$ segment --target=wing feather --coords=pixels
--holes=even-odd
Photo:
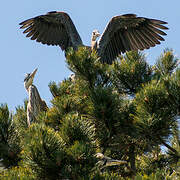
[[[22,32],[24,33],[27,33],[32,30],[33,30],[34,26],[32,26],[34,25],[30,26],[26,29]]]
[[[138,17],[134,14],[124,14],[126,15],[116,16],[111,19],[111,20],[108,24],[98,42],[98,47],[97,51],[99,56],[100,56],[102,62],[105,62],[111,64],[114,60],[120,53],[124,53],[125,51],[150,49],[150,47],[154,47],[156,44],[160,44],[160,41],[164,41],[164,38],[160,36],[163,36],[167,34],[161,30],[165,30],[169,29],[163,24],[168,24],[164,21],[154,19],[150,19],[142,17]],[[113,49],[113,56],[111,55],[112,53],[108,51],[110,50],[109,49]],[[108,56],[107,52],[109,52],[111,56]]]
[[[161,21],[161,20],[156,20],[156,19],[148,19],[152,24],[167,24],[167,22],[164,21]],[[147,19],[147,18],[146,18]],[[166,28],[167,28],[167,27]]]
[[[38,24],[40,25],[36,27],[38,27],[37,30],[39,33],[38,37],[37,37],[36,41],[39,42],[43,43],[44,41],[45,35],[47,31],[47,29],[46,24]]]
[[[164,41],[164,38],[160,36],[157,32],[151,30],[153,29],[149,28],[148,24],[145,29],[146,32],[151,36],[161,41]]]
[[[168,28],[167,27],[160,24],[156,24],[150,23],[152,26],[157,28],[167,30]]]
[[[112,45],[112,41],[110,41],[110,46],[109,50],[110,54],[110,57],[113,57],[113,52]]]
[[[128,31],[124,31],[126,32],[124,33],[127,38],[128,43],[129,41],[130,49],[134,49],[132,50],[136,49],[136,45],[132,43],[134,42],[133,41],[131,37],[130,38],[130,33]]]
[[[116,50],[119,54],[121,52],[120,49],[121,49],[124,54],[125,50],[125,46],[124,48],[123,43],[120,37],[116,32],[113,39],[112,37],[112,41],[114,42],[116,49]],[[119,49],[119,47],[120,47],[120,48]]]
[[[127,41],[127,37],[126,39],[123,32],[122,32],[120,33],[119,34],[119,35],[124,46],[127,51],[131,51],[129,50],[131,49],[128,42]]]
[[[140,32],[142,35],[142,36],[146,42],[149,48],[150,47],[154,47],[156,43],[157,43],[159,42],[155,40],[157,39],[154,39],[154,37],[149,35],[149,33],[145,30],[147,29],[143,28],[140,30]]]
[[[138,49],[141,50],[143,49],[143,43],[142,45],[141,41],[133,30],[132,30],[130,34],[131,37],[136,45],[137,49],[135,49],[138,50]]]
[[[26,36],[27,37],[31,37],[35,32],[34,28],[33,30],[32,30],[29,32],[28,33]]]
[[[39,33],[37,30],[33,35],[32,34],[31,40],[34,40],[38,37]]]
[[[165,35],[163,36],[168,35],[166,33],[154,27],[150,24],[149,23],[148,28],[152,30],[151,31],[158,33],[156,34]]]
[[[143,47],[143,49],[149,49],[149,47],[146,42],[145,37],[144,38],[139,30],[135,30],[136,35],[137,35],[140,40]]]
[[[19,28],[22,29],[26,28],[32,25],[33,24],[33,20],[32,19],[28,19],[28,20],[22,22],[18,25],[23,25]]]
[[[26,20],[20,23],[21,27],[19,28],[24,29],[24,33],[27,34],[26,37],[31,37],[31,40],[35,40],[44,44],[51,45],[58,45],[63,49],[61,50],[66,50],[70,47],[72,47],[76,50],[78,46],[82,45],[82,41],[71,19],[67,13],[63,12],[59,12],[53,11],[54,12],[50,12],[45,15],[36,16],[36,17]]]

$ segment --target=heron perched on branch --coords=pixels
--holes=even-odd
[[[110,64],[122,53],[133,50],[141,50],[148,49],[155,46],[156,44],[160,44],[160,41],[164,41],[163,36],[167,34],[161,30],[169,29],[163,24],[167,24],[166,22],[159,20],[142,17],[138,17],[134,14],[124,14],[126,15],[114,16],[107,25],[98,42],[96,40],[98,36],[99,38],[100,34],[97,30],[92,31],[91,43],[91,47],[85,46],[91,49],[96,49],[97,53],[100,58],[101,62]],[[77,50],[79,46],[84,46],[80,36],[74,24],[70,17],[67,13],[63,12],[52,11],[44,15],[37,16],[33,18],[27,20],[20,23],[22,29],[25,29],[23,33],[27,33],[26,37],[31,37],[31,40],[35,40],[43,44],[60,46],[62,50],[64,50],[66,55],[67,50],[71,47],[75,50]]]
[[[125,164],[126,165],[129,163],[126,161],[113,159],[109,157],[105,156],[101,153],[98,153],[95,155],[98,160],[99,158],[98,165],[102,168],[110,166],[123,165]]]
[[[29,97],[27,107],[27,123],[29,127],[32,122],[35,122],[37,115],[42,111],[46,111],[48,107],[47,106],[45,101],[41,99],[40,95],[35,85],[33,85],[33,80],[37,71],[37,68],[31,73],[26,74],[26,76],[24,80],[24,85],[28,93]]]

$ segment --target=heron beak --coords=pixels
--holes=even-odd
[[[31,74],[31,78],[34,79],[34,77],[38,69],[37,67]]]

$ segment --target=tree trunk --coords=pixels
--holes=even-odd
[[[133,171],[133,175],[132,178],[133,180],[136,173],[135,157],[135,149],[134,145],[131,145],[129,148],[129,159],[131,170]]]

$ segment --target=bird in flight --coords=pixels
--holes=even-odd
[[[88,48],[96,50],[101,62],[104,63],[111,64],[121,53],[125,53],[127,51],[148,49],[160,43],[160,41],[164,41],[163,36],[167,34],[163,31],[168,29],[164,24],[168,23],[160,20],[159,20],[142,17],[138,17],[134,14],[124,14],[126,15],[115,16],[110,20],[101,36],[97,29],[92,32],[91,42],[91,46],[86,46]],[[23,33],[27,34],[26,36],[31,38],[31,40],[35,40],[43,44],[60,46],[63,51],[67,52],[71,46],[74,50],[77,50],[79,46],[84,46],[80,36],[71,18],[67,13],[63,12],[52,11],[44,15],[37,16],[33,18],[24,21],[20,23],[21,29],[25,29]],[[95,40],[100,36],[99,41]]]

